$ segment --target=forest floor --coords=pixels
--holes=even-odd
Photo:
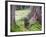
[[[37,20],[35,23],[34,23],[30,25],[29,23],[28,29],[26,28],[25,27],[24,20],[22,20],[25,16],[26,18],[26,15],[31,11],[27,9],[25,10],[16,10],[15,14],[15,18],[16,24],[13,23],[13,25],[11,29],[12,29],[11,32],[19,32],[30,31],[40,31],[42,27],[42,24],[41,26]]]

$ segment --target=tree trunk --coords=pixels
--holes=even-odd
[[[11,24],[15,23],[15,9],[16,9],[14,5],[11,5]]]

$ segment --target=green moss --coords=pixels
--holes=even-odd
[[[24,23],[24,19],[23,19],[25,15],[26,15],[31,11],[27,9],[28,10],[17,10],[16,12],[20,13],[21,15],[21,17],[17,16],[16,19],[16,23],[17,24],[13,23],[10,30],[12,32],[18,32],[29,31],[40,31],[42,27],[42,25],[40,25],[40,23],[38,21],[30,25],[29,23],[29,29],[26,29],[24,25],[26,25]],[[18,19],[19,17],[19,21]]]
[[[42,25],[38,22],[36,22],[30,26],[29,29],[31,31],[40,31],[42,27]]]

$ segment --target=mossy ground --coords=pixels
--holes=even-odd
[[[22,17],[17,17],[16,19],[16,24],[14,23],[12,24],[11,29],[10,31],[13,32],[19,32],[30,31],[40,31],[42,27],[42,24],[41,26],[39,22],[36,22],[31,25],[29,24],[30,25],[28,29],[25,28],[24,20],[20,20],[23,19],[23,18],[25,15],[26,14],[30,11],[26,10],[20,10],[16,12],[18,12],[21,13]],[[17,18],[20,18],[19,21]]]

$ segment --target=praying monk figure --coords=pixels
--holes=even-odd
[[[42,14],[41,10],[41,6],[33,6],[32,11],[24,18],[24,22],[26,29],[28,25],[29,27],[29,23],[30,25],[36,21],[39,21],[40,25],[41,23],[41,19],[42,21],[41,17],[42,19],[41,12]]]

